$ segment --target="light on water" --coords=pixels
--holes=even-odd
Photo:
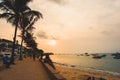
[[[100,59],[95,59],[91,57],[93,56],[84,56],[70,55],[55,55],[51,56],[51,57],[54,63],[55,62],[63,64],[72,65],[80,67],[90,68],[95,69],[107,71],[116,72],[120,73],[120,68],[119,70],[120,66],[120,60],[118,59],[113,59],[113,55],[112,57],[111,54],[107,54],[107,56]]]

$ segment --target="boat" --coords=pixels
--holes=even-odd
[[[87,53],[84,53],[86,57],[87,56],[91,56]]]
[[[115,57],[112,58],[116,59],[120,59],[120,53],[118,52],[115,53],[111,55]]]
[[[93,57],[91,58],[97,59],[101,59],[103,57],[97,54],[92,54]]]

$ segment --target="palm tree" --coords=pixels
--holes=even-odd
[[[28,47],[34,50],[37,48],[37,44],[35,40],[35,37],[33,37],[33,33],[26,32],[26,33],[23,39],[24,39],[25,42],[27,46]]]
[[[32,30],[35,28],[33,26],[36,21],[41,17],[42,19],[42,14],[40,12],[32,10],[30,10],[22,14],[21,29],[20,27],[21,31],[21,36],[22,34],[21,38],[22,38],[21,42],[21,46],[20,51],[22,51],[23,37],[23,35],[26,34],[24,33],[28,31],[29,33],[29,30],[32,34]],[[22,52],[20,52],[20,56],[19,60],[22,60]]]
[[[19,60],[22,60],[22,48],[24,40],[24,33],[25,35],[26,31],[33,32],[31,31],[35,28],[34,27],[28,28],[30,27],[26,28],[25,30],[21,30],[21,35],[18,36],[21,37],[21,43],[20,47],[20,51],[19,55],[20,53]]]
[[[26,32],[23,39],[24,39],[25,42],[27,47],[30,49],[31,49],[33,55],[36,55],[36,51],[38,54],[38,51],[37,44],[35,40],[37,38],[33,37],[33,33]]]
[[[4,11],[2,12],[4,13],[0,14],[0,18],[4,18],[8,21],[7,22],[13,23],[11,24],[15,26],[15,30],[14,35],[13,42],[12,55],[10,61],[13,65],[14,63],[14,56],[15,44],[16,40],[17,28],[20,27],[21,27],[22,13],[26,12],[27,11],[31,9],[26,5],[32,0],[2,0],[2,2],[0,4],[0,10]]]

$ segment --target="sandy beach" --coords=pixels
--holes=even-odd
[[[62,75],[68,80],[87,80],[89,76],[90,77],[94,77],[96,79],[94,80],[99,80],[100,78],[101,77],[105,79],[106,80],[120,80],[120,76],[116,75],[118,76],[114,75],[101,72],[99,72],[88,70],[84,70],[78,69],[71,67],[61,65],[57,64],[55,64],[56,68],[60,73]]]

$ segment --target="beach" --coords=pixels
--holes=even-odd
[[[115,75],[107,73],[94,71],[88,70],[79,69],[71,67],[60,65],[59,64],[55,64],[56,68],[59,72],[60,74],[64,76],[67,80],[87,80],[89,76],[90,77],[94,77],[96,79],[94,80],[99,80],[101,77],[105,79],[106,80],[120,80],[120,76],[119,75]]]

